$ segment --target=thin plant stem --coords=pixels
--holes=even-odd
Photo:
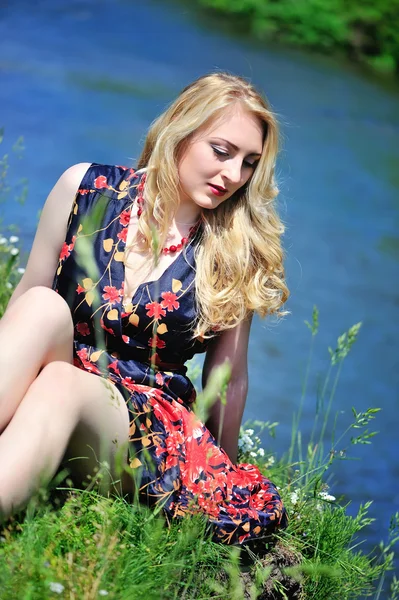
[[[296,440],[300,421],[302,416],[303,406],[306,395],[308,381],[313,354],[314,342],[315,335],[312,334],[307,363],[305,374],[305,377],[303,382],[301,396],[298,411],[297,413],[293,415],[293,422],[291,436],[291,441],[288,460],[289,464],[291,464],[293,460],[294,450]]]
[[[339,364],[334,381],[329,400],[326,412],[324,418],[322,427],[319,439],[319,443],[320,447],[321,447],[329,418],[330,413],[337,386],[341,371],[342,367],[342,360]]]

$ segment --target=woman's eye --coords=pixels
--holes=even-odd
[[[212,146],[212,148],[214,152],[216,155],[226,157],[230,155],[228,153],[221,150],[216,147]]]
[[[252,163],[248,162],[249,161],[244,161],[244,165],[251,168],[255,168],[258,161],[256,161]]]
[[[211,146],[214,152],[217,156],[228,157],[229,153],[222,150],[214,146]],[[245,167],[253,169],[255,168],[258,161],[250,162],[248,161],[244,161],[243,163]]]

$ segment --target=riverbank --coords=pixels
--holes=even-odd
[[[343,0],[331,0],[324,2],[317,0],[298,0],[294,2],[287,0],[276,2],[261,0],[194,0],[194,4],[201,8],[211,21],[223,19],[230,23],[234,30],[259,42],[269,43],[275,41],[280,44],[310,50],[316,53],[340,56],[360,64],[377,73],[399,76],[399,0],[383,0],[367,5],[358,0],[348,4]]]

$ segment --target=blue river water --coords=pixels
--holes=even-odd
[[[385,537],[391,514],[399,508],[398,388],[399,276],[399,143],[399,93],[327,58],[316,58],[297,51],[256,46],[217,30],[216,24],[197,19],[185,5],[149,0],[144,3],[133,0],[37,0],[34,6],[26,0],[16,0],[0,7],[0,124],[6,127],[5,149],[23,134],[25,147],[22,158],[13,160],[9,175],[14,182],[21,176],[29,180],[29,199],[24,207],[9,202],[4,208],[6,222],[19,224],[25,250],[29,250],[37,222],[38,212],[60,173],[72,164],[84,161],[134,165],[149,124],[189,81],[206,72],[221,68],[250,78],[268,97],[281,122],[283,143],[278,170],[280,186],[280,211],[287,229],[284,240],[287,256],[287,279],[292,294],[287,307],[292,313],[278,324],[255,320],[249,345],[250,387],[245,418],[279,421],[276,440],[265,439],[265,445],[279,456],[289,445],[293,411],[298,407],[311,335],[303,321],[310,320],[314,303],[320,310],[320,330],[317,336],[301,426],[305,443],[313,424],[316,401],[329,361],[328,346],[335,347],[337,337],[357,321],[363,323],[358,339],[344,363],[333,406],[333,414],[338,413],[337,430],[341,433],[352,421],[352,405],[359,411],[372,407],[382,408],[371,428],[380,431],[370,446],[351,446],[348,440],[341,443],[353,460],[335,462],[330,492],[351,502],[350,512],[355,512],[362,501],[373,500],[371,515],[377,519],[367,530],[363,549],[368,550]]]

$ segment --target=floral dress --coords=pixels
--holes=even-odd
[[[143,190],[142,173],[126,167],[92,164],[81,182],[69,218],[66,238],[61,251],[53,287],[67,302],[71,310],[74,326],[74,365],[106,379],[121,391],[126,401],[130,418],[129,441],[129,463],[138,485],[140,499],[150,505],[160,506],[168,517],[177,517],[196,512],[206,513],[212,527],[214,540],[230,544],[265,536],[285,521],[285,510],[275,486],[252,464],[234,465],[192,409],[196,396],[194,387],[186,374],[185,362],[198,353],[206,350],[207,340],[192,337],[192,326],[196,319],[194,250],[200,236],[196,235],[157,280],[140,284],[127,306],[122,302],[125,277],[124,253],[130,215],[138,190]]]

